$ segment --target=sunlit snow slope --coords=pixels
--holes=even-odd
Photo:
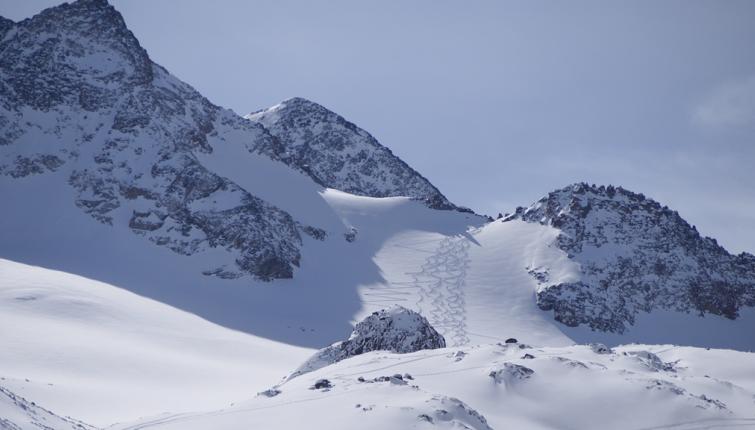
[[[193,315],[106,284],[77,276],[0,259],[0,387],[41,405],[62,416],[72,416],[93,425],[102,426],[119,421],[171,411],[177,412],[223,406],[239,398],[246,398],[280,379],[312,352],[221,327]],[[12,417],[13,402],[2,401],[0,405],[0,417]]]
[[[221,429],[275,428],[286,429],[314,428],[341,429],[521,429],[536,430],[577,429],[660,429],[695,430],[733,427],[749,429],[755,427],[755,359],[752,353],[683,347],[632,345],[609,350],[587,346],[553,347],[539,348],[516,344],[491,344],[482,346],[425,350],[409,354],[395,354],[377,351],[351,358],[293,379],[279,386],[277,396],[263,395],[219,410],[147,419],[117,427],[121,429]]]

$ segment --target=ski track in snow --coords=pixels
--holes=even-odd
[[[469,240],[462,236],[453,236],[438,240],[418,242],[410,244],[394,245],[396,246],[430,254],[417,271],[404,272],[411,280],[402,282],[396,281],[389,285],[371,289],[365,293],[367,303],[375,305],[391,304],[416,300],[413,304],[422,315],[426,316],[432,325],[444,334],[449,346],[460,346],[469,342],[466,320],[466,312],[464,288],[467,271],[471,260],[468,255]],[[429,243],[438,243],[434,251],[415,249],[412,245],[418,246]]]

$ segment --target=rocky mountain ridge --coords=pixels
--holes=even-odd
[[[639,313],[661,309],[702,315],[713,314],[735,320],[742,308],[755,306],[755,256],[747,253],[731,255],[713,239],[702,236],[676,212],[642,195],[619,187],[590,185],[578,183],[553,192],[527,208],[521,207],[501,221],[519,220],[551,226],[561,231],[554,244],[580,265],[581,281],[552,284],[547,267],[528,268],[538,281],[537,302],[540,309],[553,311],[556,319],[569,326],[586,325],[595,330],[621,333],[634,323]]]
[[[464,208],[459,208],[448,201],[430,182],[382,145],[369,133],[335,113],[318,104],[302,98],[296,97],[284,101],[273,107],[244,116],[249,120],[262,125],[277,139],[262,141],[256,150],[306,173],[321,185],[355,194],[375,197],[406,196],[425,202],[429,207],[437,209],[455,209],[472,212]]]
[[[121,15],[106,0],[80,0],[45,10],[34,17],[15,23],[4,18],[0,22],[0,174],[7,180],[55,172],[76,191],[75,205],[96,220],[119,228],[126,227],[157,245],[188,255],[220,248],[228,254],[224,262],[204,273],[229,279],[248,275],[263,280],[291,277],[299,264],[303,233],[321,239],[325,236],[318,227],[300,224],[292,215],[259,198],[201,162],[200,157],[211,153],[220,145],[240,145],[251,151],[286,162],[279,154],[280,140],[258,122],[245,120],[229,110],[218,107],[154,62],[127,27]],[[404,167],[375,177],[375,182],[412,183],[413,178],[423,187],[410,195],[439,207],[452,207],[432,185],[375,141],[373,149],[383,154],[378,161]],[[395,195],[407,189],[374,187],[367,175],[350,184],[335,177],[312,176],[322,187],[344,187],[363,196]],[[330,168],[310,165],[311,171]]]

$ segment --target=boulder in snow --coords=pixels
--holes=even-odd
[[[289,379],[318,369],[356,355],[372,351],[381,350],[397,353],[408,353],[426,349],[442,348],[446,346],[445,340],[442,335],[437,332],[423,316],[416,312],[399,306],[394,306],[388,309],[375,312],[356,325],[349,339],[334,344],[319,351],[294,372]]]
[[[531,369],[524,366],[506,362],[504,363],[502,368],[490,372],[489,375],[497,384],[504,383],[508,384],[518,380],[522,380],[530,378],[534,374],[534,370]]]

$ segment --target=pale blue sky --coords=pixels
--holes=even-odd
[[[731,251],[755,251],[755,1],[603,1],[551,2],[351,1],[195,1],[114,0],[114,4],[154,60],[219,104],[243,114],[298,95],[320,103],[362,126],[437,185],[453,201],[491,215],[531,203],[549,191],[575,181],[621,185],[654,198],[676,210],[704,234],[715,237]],[[0,15],[19,20],[59,2],[43,0],[0,0]]]

